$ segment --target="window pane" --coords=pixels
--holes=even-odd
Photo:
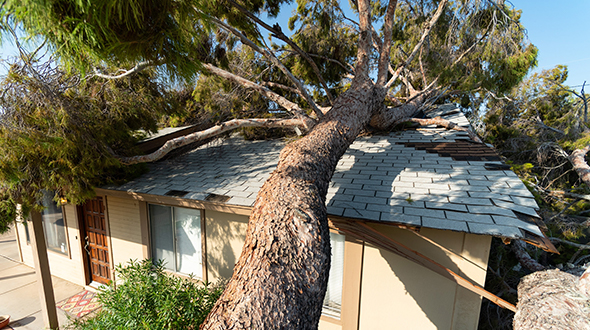
[[[45,208],[41,213],[42,215],[43,225],[46,238],[46,244],[48,249],[57,252],[67,254],[66,230],[61,207],[57,206],[56,202],[53,201],[53,192],[44,191],[43,194],[42,204]]]
[[[150,221],[151,227],[152,259],[155,261],[162,260],[165,262],[164,267],[169,270],[175,271],[174,246],[172,221],[171,208],[166,206],[154,205],[149,205]]]
[[[346,236],[334,233],[330,233],[331,253],[332,253],[330,270],[327,291],[324,299],[323,308],[323,313],[330,316],[339,318],[341,310],[343,281],[344,259],[344,253],[345,237]]]
[[[201,242],[201,231],[200,210],[181,208],[174,207],[176,229],[177,267],[177,271],[186,274],[194,274],[197,278],[202,278],[202,265]]]

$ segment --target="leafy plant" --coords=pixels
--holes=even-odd
[[[150,259],[139,261],[131,261],[125,266],[118,265],[115,269],[117,280],[99,291],[98,296],[102,309],[92,318],[85,320],[76,320],[67,328],[85,330],[116,329],[198,329],[223,291],[223,285],[198,282],[191,278],[181,278],[168,273],[164,269],[162,261],[153,264]]]

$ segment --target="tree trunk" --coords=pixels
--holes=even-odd
[[[371,117],[375,105],[375,89],[371,81],[358,79],[354,81],[351,88],[337,99],[333,108],[317,126],[305,137],[287,145],[281,153],[277,167],[260,190],[249,221],[244,247],[226,289],[207,318],[201,329],[316,329],[319,321],[328,278],[330,263],[330,241],[325,202],[328,186],[338,161]]]

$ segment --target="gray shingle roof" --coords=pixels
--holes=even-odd
[[[465,133],[433,127],[426,127],[421,129],[396,132],[383,136],[359,137],[339,161],[327,194],[327,207],[330,215],[409,225],[512,238],[525,238],[525,231],[540,236],[544,236],[536,225],[526,221],[518,213],[536,217],[538,207],[532,195],[516,175],[510,170],[487,170],[485,164],[502,162],[496,161],[461,161],[404,145],[410,142],[450,142],[469,139]],[[185,191],[184,199],[204,200],[210,194],[230,196],[227,205],[252,206],[259,189],[276,166],[284,141],[244,141],[239,138],[231,138],[224,141],[213,142],[174,159],[152,164],[148,173],[137,179],[120,186],[104,187],[108,189],[156,195],[164,195],[173,190]],[[445,118],[464,126],[469,125],[463,114],[453,108],[443,107],[427,113],[431,117],[448,114]]]

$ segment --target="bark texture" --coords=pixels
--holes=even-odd
[[[526,250],[526,246],[524,242],[520,240],[513,240],[511,244],[512,245],[512,249],[516,256],[520,264],[524,267],[532,271],[541,271],[547,269],[530,256]]]
[[[259,192],[251,214],[244,247],[226,289],[204,323],[201,329],[316,329],[320,318],[330,264],[329,232],[325,202],[328,186],[338,161],[343,154],[369,120],[376,105],[373,84],[369,79],[356,79],[348,91],[341,95],[321,122],[305,137],[286,146],[282,152],[276,169],[270,176]]]
[[[518,296],[519,300],[513,323],[514,330],[534,329],[539,330],[560,330],[564,329],[573,330],[590,330],[590,298],[587,291],[588,283],[588,269],[580,278],[556,269],[533,273],[523,278],[518,287]]]
[[[242,127],[264,127],[268,128],[275,127],[298,127],[307,128],[305,119],[260,119],[252,118],[250,119],[234,119],[202,131],[196,132],[169,140],[161,147],[157,150],[149,154],[129,157],[115,155],[123,164],[133,164],[156,161],[164,157],[170,152],[183,146],[215,136]]]

